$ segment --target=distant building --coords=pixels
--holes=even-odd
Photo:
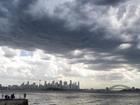
[[[36,82],[30,83],[28,80],[27,83],[24,83],[24,82],[20,85],[10,85],[7,87],[5,87],[0,84],[0,89],[6,89],[21,90],[43,90],[54,89],[58,90],[56,89],[62,90],[60,89],[65,90],[76,90],[80,89],[80,82],[73,82],[71,79],[69,83],[66,81],[63,82],[61,79],[59,82],[54,82],[56,81],[49,82],[45,81],[44,84],[39,83],[39,85],[36,84],[38,83],[34,83]]]

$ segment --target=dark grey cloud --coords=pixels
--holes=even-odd
[[[40,9],[42,7],[35,7],[39,9],[35,11],[37,13],[34,13],[31,7],[36,6],[37,0],[29,0],[27,1],[23,0],[19,0],[16,2],[9,0],[1,0],[0,3],[0,46],[6,45],[7,46],[25,49],[32,50],[39,48],[50,52],[63,54],[66,58],[73,59],[76,57],[71,55],[67,56],[68,52],[77,49],[85,49],[88,51],[93,51],[97,53],[101,53],[104,52],[112,54],[107,57],[114,55],[115,56],[120,56],[127,61],[117,61],[117,59],[109,60],[96,57],[96,60],[85,59],[79,60],[81,61],[76,60],[76,62],[83,62],[86,64],[98,64],[102,68],[106,67],[106,70],[114,68],[121,64],[131,64],[136,63],[137,65],[140,61],[139,60],[140,52],[137,46],[139,44],[138,35],[137,33],[139,32],[137,28],[128,26],[126,29],[122,26],[121,30],[114,29],[109,25],[109,21],[106,21],[109,17],[107,16],[111,7],[109,6],[115,5],[115,8],[119,9],[118,17],[118,21],[122,15],[125,13],[127,9],[122,9],[118,4],[124,3],[125,0],[85,0],[69,2],[62,5],[57,6],[52,16],[49,14],[49,10],[45,9]],[[131,48],[125,49],[124,50],[120,49],[116,50],[121,44],[126,43],[125,38],[131,36],[133,36],[131,41],[128,41],[129,43],[135,45]],[[139,27],[139,23],[137,21],[133,24]],[[76,59],[82,58],[83,55],[80,56]],[[123,24],[127,26],[127,21]],[[90,9],[86,10],[88,5]],[[133,13],[128,14],[131,16]],[[103,4],[105,6],[99,6]],[[125,34],[126,34],[124,38],[122,38]],[[115,20],[110,20],[111,22]],[[124,5],[125,6],[128,4]],[[136,10],[131,10],[134,11]]]
[[[106,81],[110,81],[123,80],[124,78],[124,76],[120,73],[112,73],[110,74],[102,74],[97,76],[96,78],[97,80]]]
[[[106,39],[104,37],[106,33],[106,29],[103,28],[99,26],[99,28],[92,32],[90,32],[90,27],[81,25],[78,29],[72,30],[65,27],[65,20],[54,17],[53,18],[48,16],[42,17],[41,19],[37,19],[27,12],[29,10],[29,6],[33,4],[36,1],[31,0],[27,1],[20,0],[16,6],[7,5],[11,1],[4,2],[3,6],[4,5],[6,5],[9,12],[10,16],[7,16],[7,18],[10,23],[10,28],[9,33],[4,34],[6,35],[1,34],[1,44],[5,44],[18,47],[25,48],[40,48],[51,51],[52,50],[56,50],[56,52],[62,51],[72,50],[78,48],[82,48],[80,49],[87,48],[93,48],[101,50],[110,50],[117,46],[117,45],[122,42],[118,41],[114,41]],[[76,13],[77,15],[78,11],[72,11]],[[79,13],[78,15],[83,15]],[[12,41],[7,41],[10,40]]]
[[[129,1],[127,0],[82,0],[78,2],[85,3],[92,3],[96,5],[117,5],[126,1]]]
[[[7,47],[3,47],[2,49],[4,53],[4,56],[10,58],[12,58],[16,56],[16,55],[15,51]]]
[[[117,69],[122,68],[125,66],[122,64],[131,64],[129,60],[128,62],[125,57],[120,54],[120,55],[118,54],[114,55],[116,54],[108,53],[104,54],[100,53],[95,53],[95,52],[93,53],[83,53],[78,55],[80,56],[69,56],[70,62],[72,64],[74,64],[78,62],[79,63],[83,63],[87,65],[88,65],[87,69],[91,69],[99,71],[111,71],[113,69]]]

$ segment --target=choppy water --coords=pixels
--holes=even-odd
[[[121,94],[117,93],[113,94],[114,93],[106,94],[108,93],[104,94],[98,93],[99,94],[95,93],[62,93],[58,92],[60,93],[50,92],[52,93],[27,93],[27,97],[29,100],[29,105],[140,105],[140,94],[129,93]],[[22,97],[22,93],[17,93],[18,97]]]

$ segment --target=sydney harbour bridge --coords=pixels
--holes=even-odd
[[[114,85],[110,87],[108,87],[105,89],[111,91],[115,91],[128,90],[133,89],[135,87],[132,88],[126,85]]]

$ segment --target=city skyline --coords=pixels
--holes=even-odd
[[[140,83],[139,85],[140,77],[140,33],[139,29],[140,27],[140,0],[0,0],[0,69],[0,83],[5,85],[10,84],[19,84],[25,81],[36,81],[40,80],[45,81],[45,80],[52,81],[64,80],[80,81],[80,87],[83,88],[102,88],[105,86],[110,86],[118,84],[123,84],[128,86],[132,86],[140,88]]]
[[[55,91],[64,91],[68,92],[72,91],[79,92],[83,92],[98,93],[102,93],[106,92],[104,93],[117,92],[134,92],[132,93],[140,92],[140,88],[138,88],[133,86],[129,86],[121,84],[111,85],[113,86],[107,86],[103,88],[93,88],[95,87],[89,88],[80,88],[80,82],[76,82],[71,80],[69,81],[61,81],[63,80],[55,81],[44,81],[42,84],[40,79],[39,82],[35,83],[37,82],[33,82],[31,83],[30,81],[24,82],[18,85],[19,84],[10,85],[10,84],[6,86],[5,86],[2,84],[0,84],[0,90],[3,91],[31,91],[37,92],[38,91],[52,91],[50,92]]]
[[[121,84],[116,84],[108,85],[107,87],[107,84],[100,88],[98,88],[100,87],[96,88],[96,85],[95,87],[85,88],[82,87],[82,88],[81,87],[80,81],[64,80],[65,81],[61,80],[48,80],[50,81],[42,80],[38,80],[36,81],[26,81],[25,83],[25,81],[21,83],[15,84],[9,84],[3,85],[5,84],[0,83],[0,87],[5,87],[9,88],[7,87],[11,88],[15,87],[17,88],[18,86],[20,90],[21,88],[19,87],[25,86],[25,88],[34,87],[39,88],[44,86],[48,86],[48,88],[57,89],[56,87],[60,87],[58,89],[61,87],[63,89],[89,89],[94,90],[92,89],[98,89],[96,90],[100,89],[104,89],[116,87],[122,87],[128,89],[134,89],[132,88],[137,89],[139,89],[139,87],[135,87],[131,85],[127,86],[129,85]],[[71,87],[73,86],[73,88],[69,88]],[[29,89],[33,89],[35,88],[31,88]]]
[[[64,81],[61,80],[57,81],[51,81],[47,82],[49,81],[44,81],[43,85],[40,81],[39,83],[34,82],[30,83],[28,80],[26,83],[24,82],[19,85],[18,84],[10,85],[10,84],[6,86],[5,86],[2,84],[0,84],[0,90],[32,90],[30,91],[39,90],[79,90],[80,88],[80,82],[73,82],[71,79],[68,83],[68,81]]]

